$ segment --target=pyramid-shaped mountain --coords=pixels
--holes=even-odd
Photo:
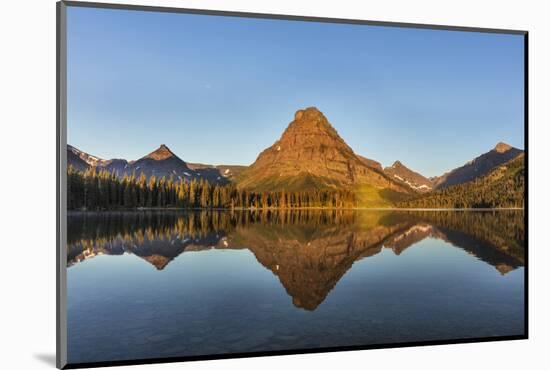
[[[357,185],[366,184],[381,188],[390,188],[404,193],[410,190],[391,179],[382,172],[365,164],[342,139],[323,114],[315,107],[296,111],[294,119],[280,137],[273,145],[261,152],[254,163],[239,176],[239,187],[262,191],[276,191],[280,190],[297,191],[312,189],[333,188],[350,188]]]
[[[153,176],[157,178],[168,178],[172,176],[175,180],[182,179],[191,178],[195,175],[194,171],[189,168],[186,163],[171,151],[166,145],[162,144],[159,148],[131,164],[130,171],[140,174],[143,173],[148,177]]]

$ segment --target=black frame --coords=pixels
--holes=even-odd
[[[528,31],[522,30],[498,29],[455,26],[377,21],[275,14],[224,11],[169,7],[74,1],[59,1],[56,5],[57,26],[56,103],[57,136],[56,147],[56,165],[57,175],[56,198],[57,202],[56,219],[57,240],[56,261],[56,366],[60,369],[68,369],[147,364],[256,357],[364,350],[369,349],[396,348],[438,345],[502,341],[528,339],[529,323],[528,279],[529,275],[528,240],[529,231],[528,227],[529,205],[528,190],[529,186],[528,145],[528,112],[529,108],[528,89]],[[520,335],[446,340],[437,340],[366,345],[317,348],[311,349],[269,351],[157,358],[128,360],[107,361],[67,364],[66,311],[66,178],[66,132],[67,128],[66,113],[66,39],[67,35],[66,20],[66,10],[67,6],[78,7],[191,14],[252,18],[348,24],[455,31],[523,35],[524,41],[524,137],[525,171],[524,215],[525,231],[524,298],[524,334]]]

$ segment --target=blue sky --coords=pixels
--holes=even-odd
[[[86,152],[105,158],[138,159],[164,143],[185,161],[215,164],[251,164],[260,152],[278,139],[299,108],[317,106],[356,153],[380,161],[385,167],[398,160],[427,176],[439,175],[491,149],[499,140],[523,149],[523,36],[511,35],[274,20],[68,7],[68,142]]]

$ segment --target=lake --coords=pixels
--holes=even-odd
[[[67,295],[68,303],[68,361],[74,363],[298,349],[519,335],[524,334],[524,211],[410,211],[294,210],[290,211],[169,211],[70,213],[68,217]]]

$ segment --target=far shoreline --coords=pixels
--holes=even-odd
[[[136,208],[122,208],[114,209],[92,210],[83,209],[71,210],[67,210],[67,214],[74,213],[97,213],[120,212],[135,212],[158,211],[245,211],[293,211],[308,210],[331,211],[339,210],[352,211],[430,211],[434,212],[439,211],[449,211],[458,212],[462,211],[477,212],[482,211],[486,212],[493,211],[525,211],[525,207],[493,208],[406,208],[384,207],[297,207],[279,208],[275,207],[265,208],[246,208],[242,207],[226,208],[201,208],[163,207],[138,207]]]

